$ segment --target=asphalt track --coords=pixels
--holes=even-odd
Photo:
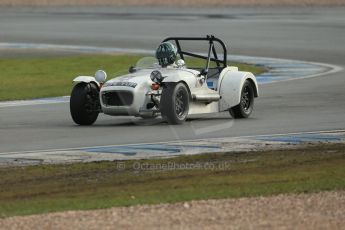
[[[176,35],[181,36],[198,36],[208,34],[215,34],[227,42],[232,54],[284,58],[326,63],[345,67],[345,8],[259,8],[255,9],[241,8],[204,9],[116,8],[100,8],[71,8],[67,9],[55,8],[38,9],[34,8],[0,8],[0,42],[37,43],[81,45],[146,49],[153,49],[164,37]],[[100,116],[93,127],[82,127],[74,125],[69,114],[69,105],[65,103],[0,108],[0,153],[40,150],[74,148],[93,146],[199,139],[204,138],[250,136],[256,135],[345,129],[345,73],[343,71],[319,77],[264,85],[260,87],[261,97],[256,101],[255,110],[251,118],[243,120],[232,120],[227,113],[199,117],[188,120],[184,125],[169,126],[159,120],[151,121],[144,121],[138,118]],[[0,56],[8,55],[8,51],[0,51]]]

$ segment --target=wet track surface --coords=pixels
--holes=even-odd
[[[284,58],[327,63],[345,67],[345,8],[307,8],[233,9],[172,9],[168,10],[141,8],[72,8],[65,11],[59,8],[39,9],[30,9],[0,8],[0,42],[39,43],[149,49],[153,50],[164,37],[177,35],[184,36],[198,36],[208,34],[214,34],[223,39],[228,45],[231,54]],[[261,97],[256,101],[255,110],[251,118],[243,120],[232,120],[228,113],[196,117],[179,126],[169,126],[159,120],[144,121],[138,118],[100,116],[93,127],[80,127],[73,124],[69,114],[69,105],[65,103],[0,108],[0,153],[22,151],[73,148],[104,145],[124,144],[220,137],[233,137],[255,135],[341,129],[345,129],[345,73],[341,72],[308,79],[269,84],[260,86]],[[6,56],[9,52],[0,50],[0,56]]]

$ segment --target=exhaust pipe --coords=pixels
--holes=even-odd
[[[192,98],[195,101],[202,102],[206,102],[208,103],[218,101],[221,99],[221,96],[217,94],[205,95],[198,95],[194,94],[193,93]]]

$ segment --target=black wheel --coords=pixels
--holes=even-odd
[[[93,124],[96,120],[98,116],[100,108],[99,99],[99,92],[97,86],[93,84],[80,83],[75,85],[72,91],[70,99],[70,112],[73,120],[76,124],[83,125],[89,125]]]
[[[252,85],[247,79],[244,84],[241,91],[241,99],[240,104],[236,105],[236,106],[231,108],[230,111],[231,116],[234,118],[248,118],[252,112],[253,111],[254,101],[254,90]]]
[[[177,84],[170,84],[165,87],[162,92],[160,103],[160,109],[163,119],[167,120],[168,124],[180,124],[185,121],[188,114],[189,108],[189,94],[186,86],[182,82]]]

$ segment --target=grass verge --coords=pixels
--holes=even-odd
[[[81,164],[32,166],[0,169],[0,217],[68,210],[75,210],[94,209],[142,204],[153,204],[165,202],[175,202],[201,199],[264,196],[282,193],[306,193],[326,190],[345,189],[345,144],[330,144],[303,148],[298,150],[287,150],[241,153],[227,153],[177,157],[172,159],[166,159],[102,162]]]
[[[130,65],[135,65],[142,56],[138,55],[84,55],[80,56],[51,57],[33,58],[14,58],[0,59],[0,101],[7,100],[27,99],[49,97],[69,95],[72,87],[72,80],[79,75],[86,75],[93,76],[97,69],[102,69],[107,71],[109,78],[127,73]],[[253,72],[255,74],[259,74],[266,70],[262,67],[238,63],[230,63],[233,65],[238,65],[240,70]],[[195,61],[191,64],[197,64]]]

